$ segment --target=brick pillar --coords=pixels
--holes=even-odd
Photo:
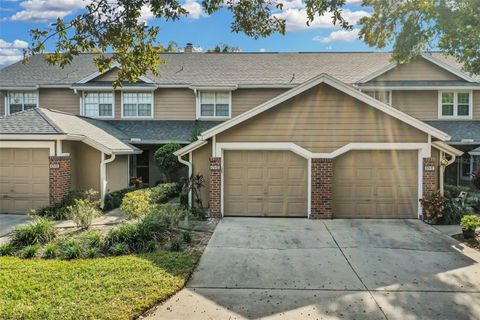
[[[210,157],[210,168],[209,191],[209,202],[210,216],[212,217],[221,218],[221,157]]]
[[[333,164],[332,159],[312,159],[311,168],[311,212],[310,219],[327,219],[332,218],[332,195],[333,173]]]
[[[436,182],[437,169],[434,158],[423,158],[423,195],[426,196],[432,193],[433,192],[437,191]]]
[[[53,205],[60,204],[65,194],[70,191],[71,187],[71,160],[70,156],[49,156],[49,182],[50,204]]]

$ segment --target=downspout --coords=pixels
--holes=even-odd
[[[446,167],[450,165],[455,162],[456,157],[455,155],[451,155],[451,159],[449,160],[446,159],[444,150],[443,152],[442,150],[440,153],[441,160],[440,161],[440,170],[439,185],[440,193],[443,197],[444,193],[444,179],[445,171]]]
[[[111,162],[115,160],[116,156],[115,154],[111,154],[110,158],[106,159],[105,158],[105,154],[106,153],[102,152],[102,160],[100,164],[100,192],[101,206],[100,206],[103,210],[104,204],[104,199],[106,192],[107,183],[106,176],[106,165]]]
[[[178,158],[178,161],[188,167],[188,175],[189,181],[191,178],[193,173],[192,160],[192,154],[190,151],[189,156],[189,161],[184,160],[179,154]],[[193,191],[189,190],[188,199],[188,204],[191,209],[192,206],[192,192]],[[189,182],[190,184],[190,181]]]

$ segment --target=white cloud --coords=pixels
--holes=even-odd
[[[15,40],[12,42],[8,42],[0,38],[0,64],[1,66],[13,63],[18,61],[23,58],[23,54],[22,49],[28,48],[28,43],[22,40]]]
[[[332,15],[330,14],[326,14],[322,16],[317,15],[314,20],[308,27],[307,24],[307,14],[304,2],[300,0],[281,0],[284,5],[281,11],[272,15],[286,20],[286,27],[287,31],[295,31],[308,29],[325,28],[333,28]],[[367,12],[362,10],[354,11],[347,9],[343,9],[342,14],[346,21],[353,25],[357,24],[362,17],[371,15]],[[357,0],[350,0],[350,2],[354,2]]]
[[[203,12],[202,5],[195,0],[186,0],[182,7],[188,11],[188,15],[187,16],[192,19],[198,19],[205,16],[207,15]]]
[[[317,36],[312,39],[315,41],[319,41],[325,43],[337,42],[338,41],[350,42],[358,39],[359,29],[348,30],[340,30],[331,32],[329,36],[325,37],[323,37]]]
[[[261,48],[260,47],[259,52],[267,52],[266,48]]]
[[[75,10],[83,8],[87,5],[87,2],[80,0],[29,0],[20,3],[20,6],[24,8],[24,9],[15,13],[10,19],[14,21],[42,22],[58,18],[62,18],[74,12]]]

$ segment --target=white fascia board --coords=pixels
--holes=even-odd
[[[432,146],[439,150],[447,153],[454,156],[460,156],[464,154],[464,152],[457,149],[446,143],[439,141],[434,141],[433,143],[432,141]]]
[[[475,90],[480,90],[480,86],[384,86],[378,85],[380,86],[357,86],[359,89],[364,90],[415,90],[419,91],[424,90]]]
[[[38,86],[0,86],[0,90],[20,91],[27,90],[37,90],[38,88]]]
[[[124,87],[119,87],[115,89],[112,88],[114,87],[104,86],[96,86],[98,87],[92,86],[70,86],[69,88],[73,90],[86,91],[111,91],[115,90],[128,91],[154,91],[158,88],[156,86],[154,87],[134,86]]]
[[[69,136],[66,134],[61,133],[59,134],[0,134],[0,141],[18,140],[22,141],[35,140],[68,140]]]
[[[174,155],[177,156],[182,156],[208,143],[208,141],[204,140],[198,140],[174,152]]]
[[[326,74],[322,74],[307,81],[303,84],[288,91],[244,113],[202,133],[201,140],[206,140],[212,137],[269,109],[289,99],[322,83],[329,85],[391,116],[443,141],[447,141],[451,139],[449,135],[417,119],[412,117],[401,111],[383,103],[336,79]]]
[[[464,72],[457,69],[437,59],[430,55],[424,53],[424,54],[420,55],[425,59],[444,69],[453,74],[469,82],[477,82],[477,81]]]
[[[238,88],[243,89],[255,89],[268,88],[277,89],[275,88],[282,89],[291,89],[301,84],[240,84],[239,83]]]

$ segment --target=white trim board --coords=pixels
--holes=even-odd
[[[55,156],[55,141],[2,141],[0,144],[0,149],[3,148],[36,148],[49,149],[49,155],[51,156]]]
[[[205,140],[249,119],[295,96],[322,83],[324,83],[349,95],[411,126],[443,141],[448,141],[451,137],[447,134],[419,120],[385,104],[334,78],[326,74],[322,74],[307,81],[301,85],[290,90],[244,113],[202,133],[199,139]]]

